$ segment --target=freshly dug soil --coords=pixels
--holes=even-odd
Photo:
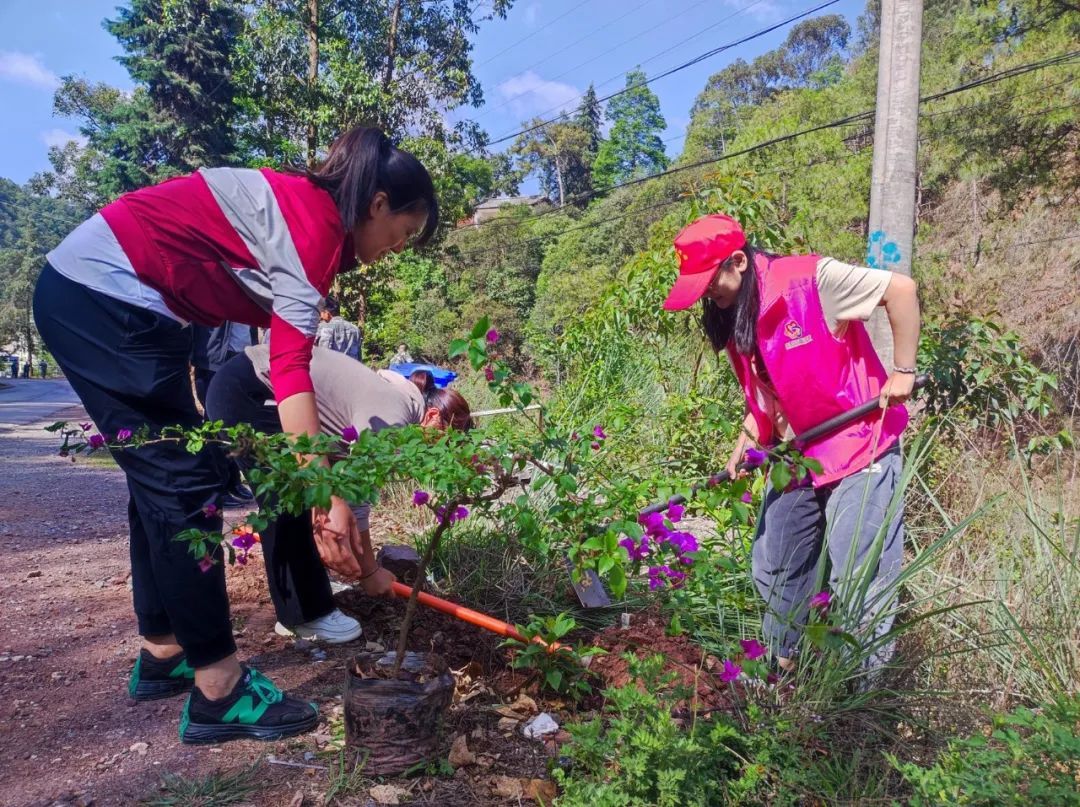
[[[687,687],[694,695],[678,703],[677,710],[715,711],[727,709],[730,704],[727,688],[718,679],[720,664],[718,660],[707,655],[685,636],[666,636],[664,623],[655,615],[641,614],[634,616],[635,622],[627,629],[615,626],[603,630],[592,639],[591,643],[608,651],[607,654],[594,657],[589,670],[601,679],[603,687],[620,687],[630,682],[629,664],[622,656],[629,651],[640,658],[659,653],[665,658],[664,673],[672,672],[676,675],[672,687]]]

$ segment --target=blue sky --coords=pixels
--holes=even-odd
[[[537,115],[547,117],[577,106],[578,97],[592,80],[601,98],[625,85],[625,72],[639,64],[651,77],[695,56],[817,5],[811,0],[575,0],[517,0],[506,19],[485,22],[475,39],[474,66],[485,92],[486,105],[476,110],[458,110],[453,117],[473,117],[495,138],[518,131],[522,122]],[[115,60],[121,48],[100,26],[103,18],[114,15],[118,0],[0,0],[0,175],[23,183],[35,172],[48,168],[47,147],[78,135],[78,122],[52,116],[52,95],[61,75],[75,74],[121,87],[131,86],[125,70]],[[669,156],[678,155],[692,102],[710,75],[738,57],[750,59],[782,42],[789,26],[654,83],[668,126],[664,136]],[[859,0],[843,0],[823,13],[842,13],[853,23],[865,4]]]

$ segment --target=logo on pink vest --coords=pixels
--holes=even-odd
[[[789,350],[809,343],[813,341],[813,336],[809,334],[804,334],[803,328],[793,319],[787,322],[784,327],[784,333],[788,340],[785,344],[785,349]]]

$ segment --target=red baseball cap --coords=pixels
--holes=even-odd
[[[738,222],[727,215],[717,214],[702,217],[685,227],[674,240],[675,250],[679,260],[679,275],[663,305],[664,310],[680,310],[688,308],[701,298],[710,284],[719,266],[736,251],[746,246],[746,236]]]

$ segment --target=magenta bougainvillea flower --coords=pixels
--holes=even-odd
[[[650,555],[650,544],[648,536],[642,536],[640,543],[628,536],[621,539],[618,544],[626,550],[631,561],[639,561]]]
[[[731,683],[738,679],[742,671],[742,667],[729,659],[725,659],[723,663],[723,668],[719,675],[721,681],[725,683]]]
[[[439,520],[445,522],[452,524],[465,518],[470,514],[466,507],[459,505],[451,512],[448,513],[446,506],[441,506],[436,509],[436,515]]]
[[[750,468],[756,468],[764,464],[768,458],[767,452],[759,449],[751,448],[746,450],[744,460],[745,465]]]
[[[353,443],[358,439],[359,433],[358,429],[353,425],[349,425],[343,429],[341,436],[344,442],[349,443]]]
[[[90,423],[82,423],[78,425],[80,425],[80,429],[85,432],[92,430],[94,424]]]
[[[427,503],[430,499],[430,494],[423,490],[415,490],[412,499],[414,506],[421,506]]]
[[[208,553],[199,560],[198,565],[199,569],[204,573],[208,572],[215,564],[215,563]]]
[[[580,436],[578,432],[574,431],[573,433],[572,431],[571,438],[570,436],[571,441],[576,442],[580,440]]]
[[[748,504],[752,503],[753,499],[752,493],[748,490],[743,493],[741,497],[741,501]]]
[[[131,438],[132,434],[131,430],[127,429],[119,429],[116,435],[116,442],[125,442]]]
[[[645,528],[646,533],[657,538],[664,538],[670,531],[664,522],[664,515],[661,513],[650,513],[648,514],[640,515],[638,520]]]
[[[812,596],[809,602],[810,607],[824,610],[827,609],[831,602],[831,595],[827,590],[823,590]]]
[[[665,539],[678,555],[683,555],[690,552],[695,552],[699,550],[699,545],[695,536],[687,532],[682,532],[670,531]]]
[[[486,366],[484,370],[485,377],[488,382],[494,382],[495,378],[494,370],[490,366]]]
[[[233,537],[231,542],[234,548],[238,549],[244,552],[249,551],[258,542],[253,532],[243,532]]]
[[[766,654],[767,650],[765,646],[755,639],[744,639],[739,641],[745,655],[746,659],[753,661],[762,657]]]
[[[206,516],[211,517],[215,516],[218,512],[218,506],[214,503],[209,503],[203,507],[202,511]]]
[[[106,441],[104,436],[101,434],[93,434],[88,438],[88,442],[91,449],[97,449],[103,447]]]
[[[673,523],[680,521],[685,511],[685,507],[680,504],[671,504],[667,511],[667,518]]]
[[[499,341],[500,335],[496,328],[492,328],[486,332],[486,340],[488,344],[493,345]]]
[[[673,569],[667,565],[649,567],[648,572],[650,590],[656,590],[669,584],[674,588],[679,588],[686,579],[686,573],[678,569]]]
[[[597,451],[601,448],[601,446],[599,442],[593,441],[591,445],[592,450]]]
[[[607,436],[603,429],[601,425],[596,425],[593,430],[593,435],[599,440],[604,440]]]

